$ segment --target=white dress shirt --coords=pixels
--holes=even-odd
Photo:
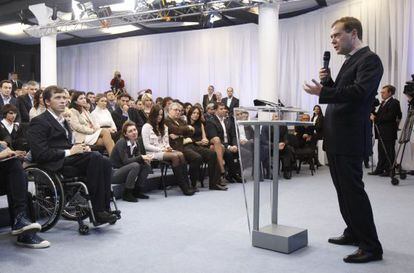
[[[11,124],[5,119],[4,119],[1,121],[2,123],[6,128],[10,135],[12,133],[14,126],[15,123],[11,123]]]
[[[69,137],[69,132],[66,128],[64,123],[65,121],[65,120],[62,116],[58,116],[52,111],[48,109],[47,110],[56,120],[62,127],[65,130],[67,138]],[[70,149],[66,149],[65,152],[65,157],[70,156]],[[73,142],[73,137],[72,140]]]
[[[224,122],[224,118],[220,118],[220,117],[216,115],[219,120],[224,132],[224,143],[228,143],[228,140],[226,127]]]

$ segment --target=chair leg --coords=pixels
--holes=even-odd
[[[165,178],[167,171],[168,166],[162,165],[161,168],[161,179],[162,185],[164,192],[165,197],[167,197],[167,193],[166,186]]]

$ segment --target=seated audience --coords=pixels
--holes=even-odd
[[[297,139],[297,145],[296,143],[297,148],[300,148],[309,147],[313,149],[315,148],[317,139],[316,138],[314,133],[315,131],[315,127],[313,126],[302,125],[300,126],[295,126],[295,135]],[[311,117],[307,114],[303,114],[301,117],[301,121],[305,122],[309,122]]]
[[[86,97],[89,103],[90,103],[90,107],[89,112],[91,112],[95,109],[96,105],[96,98],[95,93],[91,92],[87,92],[86,95]]]
[[[17,107],[20,114],[21,120],[21,122],[26,122],[26,123],[30,121],[30,117],[29,113],[31,109],[34,105],[34,97],[39,88],[39,86],[37,82],[33,81],[29,81],[27,84],[28,88],[28,93],[25,95],[21,96],[17,98]]]
[[[222,93],[219,91],[218,91],[214,92],[214,93],[216,97],[216,99],[215,103],[222,102]]]
[[[29,120],[30,120],[46,111],[46,108],[43,101],[43,91],[41,90],[37,90],[34,96],[33,102],[33,106],[30,110],[29,113]]]
[[[121,131],[123,125],[125,121],[129,120],[134,121],[136,125],[139,132],[140,132],[142,127],[145,122],[142,119],[137,109],[129,107],[129,101],[133,98],[129,95],[125,93],[118,96],[118,98],[117,105],[114,111],[112,111],[112,117],[116,125],[118,131]]]
[[[139,111],[140,116],[143,121],[146,122],[148,118],[150,112],[153,105],[152,97],[151,94],[147,93],[144,93],[141,98],[142,106],[143,104],[143,109]]]
[[[135,107],[138,111],[142,111],[144,108],[143,104],[141,100],[141,99],[138,98],[135,103]]]
[[[161,106],[162,106],[163,100],[163,98],[161,97],[157,97],[155,101],[155,103]]]
[[[220,102],[216,104],[215,113],[206,123],[206,130],[207,136],[213,146],[215,153],[216,151],[222,177],[225,175],[224,162],[226,163],[227,173],[226,179],[231,183],[235,181],[238,182],[242,182],[240,175],[240,165],[234,162],[238,160],[238,153],[237,142],[234,127],[230,119],[226,118],[226,109],[224,104]]]
[[[17,107],[17,99],[13,96],[11,94],[12,89],[12,85],[11,81],[7,80],[4,80],[0,82],[0,112],[4,105],[10,104],[13,105]],[[19,114],[16,118],[17,121],[19,121]]]
[[[115,111],[117,104],[116,96],[115,96],[113,91],[111,90],[107,91],[105,93],[107,100],[107,106],[108,110],[112,113],[114,111]]]
[[[233,96],[234,92],[233,88],[232,87],[228,87],[227,90],[227,97],[222,99],[221,102],[223,102],[226,106],[229,111],[229,115],[233,117],[234,109],[235,108],[239,107],[239,99]]]
[[[17,114],[17,110],[16,106],[10,104],[6,104],[2,109],[2,119],[0,123],[0,137],[3,141],[7,142],[7,146],[13,148],[17,139],[17,136],[19,127],[19,123],[15,122],[15,121]]]
[[[202,112],[200,108],[196,107],[192,107],[189,111],[187,115],[188,124],[194,128],[194,132],[191,138],[191,145],[195,148],[194,151],[200,154],[204,162],[208,162],[209,188],[211,190],[227,190],[226,184],[221,178],[220,166],[218,165],[216,153],[209,148],[210,144],[206,134],[203,118]],[[205,179],[202,176],[201,179]]]
[[[92,118],[97,124],[100,128],[108,128],[110,132],[111,133],[115,133],[117,132],[117,128],[115,123],[110,112],[107,107],[107,99],[104,94],[98,94],[96,97],[96,108],[92,111],[91,116]]]
[[[313,115],[311,121],[316,125],[314,126],[315,132],[315,136],[314,136],[316,140],[322,140],[323,138],[323,126],[324,116],[321,108],[319,105],[315,105],[313,109]]]
[[[214,86],[210,85],[209,84],[207,91],[208,93],[204,95],[203,94],[203,99],[202,103],[203,109],[207,110],[206,109],[208,104],[212,103],[216,103],[217,101],[216,95],[214,93]]]
[[[11,234],[17,236],[17,244],[25,247],[38,249],[42,248],[46,248],[50,246],[49,242],[36,235],[41,229],[41,225],[37,223],[33,223],[27,215],[28,211],[27,201],[28,201],[27,191],[28,185],[27,179],[20,160],[25,156],[25,152],[19,151],[13,151],[8,147],[0,136],[0,175],[2,178],[0,181],[0,191],[7,194],[10,208],[12,223],[12,229]]]
[[[171,162],[173,172],[176,180],[184,195],[193,195],[195,191],[189,188],[187,170],[187,165],[183,153],[172,149],[169,143],[169,138],[168,129],[164,124],[164,114],[163,109],[156,104],[151,110],[147,123],[145,123],[142,129],[142,140],[147,154],[152,155],[155,160],[163,160]]]
[[[91,152],[89,146],[82,144],[78,144],[72,145],[72,131],[69,125],[62,115],[65,111],[66,97],[64,90],[56,86],[49,86],[44,90],[43,97],[47,110],[42,114],[32,119],[28,132],[28,138],[31,150],[33,162],[52,172],[57,172],[68,166],[76,169],[80,175],[86,175],[86,181],[85,183],[88,188],[94,212],[95,218],[98,223],[113,223],[117,221],[117,217],[110,212],[111,182],[112,169],[110,160],[104,157],[99,152]]]
[[[212,119],[215,114],[215,112],[216,104],[214,103],[210,103],[209,105],[208,103],[206,110],[205,108],[204,119],[207,121],[211,119]]]
[[[115,144],[111,136],[109,129],[105,128],[101,128],[97,123],[95,123],[89,112],[86,109],[86,100],[85,93],[77,91],[73,93],[71,102],[70,106],[71,114],[70,121],[70,125],[73,131],[73,136],[76,144],[83,143],[89,145],[104,146],[108,154],[110,155]]]
[[[124,123],[122,130],[122,137],[117,142],[110,157],[113,167],[116,168],[111,179],[113,184],[124,184],[124,191],[122,197],[123,200],[130,202],[138,202],[137,198],[148,199],[149,197],[140,192],[140,187],[145,181],[148,175],[151,171],[150,163],[152,158],[150,155],[144,155],[144,151],[140,151],[140,146],[138,142],[138,132],[135,123],[128,121]]]

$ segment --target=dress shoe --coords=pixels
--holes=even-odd
[[[242,183],[242,179],[240,175],[239,174],[235,174],[231,177],[238,183]]]
[[[122,199],[125,201],[130,202],[138,202],[138,199],[135,197],[132,189],[127,189],[125,188],[122,195]]]
[[[134,195],[134,197],[141,199],[149,199],[149,196],[144,194],[140,192],[135,192]]]
[[[232,176],[228,175],[224,178],[226,179],[228,183],[235,183],[235,182]]]
[[[361,249],[358,249],[357,251],[347,256],[342,260],[347,263],[366,263],[368,262],[382,260],[382,255],[381,253],[377,253],[377,254],[365,251]]]
[[[283,177],[288,180],[291,179],[292,175],[292,172],[290,171],[284,171],[283,173]]]
[[[199,192],[199,191],[198,187],[195,186],[190,188],[195,192]]]
[[[221,184],[215,184],[217,185],[213,185],[208,188],[211,190],[216,190],[225,191],[229,188],[219,185]]]
[[[117,220],[117,219],[116,215],[110,213],[105,211],[101,211],[103,212],[96,212],[95,214],[95,218],[98,223],[102,224],[106,223],[110,223],[112,224],[116,222]]]
[[[376,170],[372,172],[368,172],[368,175],[379,175],[383,173],[383,171],[381,170]]]
[[[333,237],[328,239],[328,242],[333,244],[342,245],[351,245],[358,246],[358,242],[352,238],[347,236],[342,235],[338,237]]]

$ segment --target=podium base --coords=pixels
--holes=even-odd
[[[256,247],[267,249],[288,254],[301,248],[307,246],[308,242],[308,237],[307,230],[299,228],[273,224],[263,227],[258,230],[253,230],[252,237],[252,245]]]

